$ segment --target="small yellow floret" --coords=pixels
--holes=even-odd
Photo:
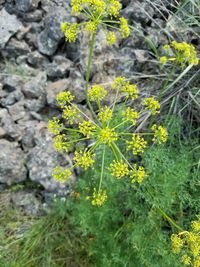
[[[126,93],[127,95],[127,97],[129,97],[133,100],[137,99],[138,97],[138,88],[136,84],[130,84],[130,82],[126,82],[124,86],[121,88],[122,92]]]
[[[133,109],[129,107],[121,114],[124,116],[123,120],[127,120],[132,122],[132,125],[135,125],[139,116],[138,112]]]
[[[93,166],[95,161],[94,160],[95,154],[90,153],[92,152],[86,151],[87,152],[81,151],[79,152],[75,151],[74,161],[75,161],[77,166],[81,167],[85,170],[86,170],[91,167]]]
[[[108,44],[110,45],[114,45],[112,44],[116,43],[116,36],[114,32],[110,31],[108,31],[106,35],[106,39]]]
[[[200,232],[200,220],[196,221],[192,221],[191,226],[192,230],[196,232]]]
[[[107,92],[106,90],[103,86],[95,85],[91,87],[88,91],[88,96],[89,100],[98,102],[99,101],[100,101],[105,98],[106,94],[107,96]]]
[[[166,128],[165,128],[161,126],[157,126],[155,123],[151,128],[151,129],[154,133],[153,141],[158,142],[158,144],[159,144],[163,143],[167,141],[168,135]]]
[[[175,254],[178,254],[180,251],[184,244],[183,240],[177,235],[176,234],[172,234],[171,239],[172,245],[172,249]]]
[[[93,193],[93,194],[91,198],[92,198],[91,203],[92,205],[97,206],[102,206],[105,202],[107,200],[107,196],[106,191],[104,191],[101,189],[97,191],[95,187]]]
[[[135,183],[136,182],[141,183],[146,176],[145,170],[144,167],[140,166],[137,166],[137,164],[134,164],[133,168],[134,169],[130,171],[130,175],[131,183]]]
[[[90,32],[95,33],[97,29],[98,23],[94,21],[89,21],[86,23],[85,30],[86,30]]]
[[[143,153],[147,145],[147,141],[144,140],[144,138],[140,137],[139,134],[133,134],[132,136],[132,140],[130,141],[126,141],[127,147],[128,150],[132,150],[133,155],[135,155]]]
[[[64,183],[69,180],[69,178],[72,174],[72,173],[69,169],[65,169],[61,167],[56,166],[53,170],[53,171],[52,175],[55,180],[61,183]]]
[[[122,76],[115,78],[114,82],[111,87],[111,89],[114,89],[124,86],[125,82],[125,77],[120,77]]]
[[[57,99],[58,105],[62,108],[64,108],[66,104],[71,102],[72,100],[73,102],[74,96],[68,91],[64,92],[60,92],[56,97],[56,101]]]
[[[168,60],[169,59],[165,56],[163,56],[159,58],[160,63],[162,64],[166,64]]]
[[[118,138],[118,134],[112,129],[108,127],[101,129],[100,132],[99,136],[97,137],[99,137],[99,141],[104,144],[111,144],[109,143],[117,141]]]
[[[79,124],[79,130],[82,134],[88,138],[89,138],[94,135],[94,130],[95,132],[96,126],[90,121],[86,121],[84,120],[83,122]]]
[[[56,135],[60,134],[61,130],[62,132],[63,125],[60,121],[60,120],[54,117],[53,119],[48,122],[48,128],[50,132]]]
[[[122,6],[121,5],[119,1],[115,0],[114,0],[112,1],[111,1],[110,5],[108,5],[107,11],[110,16],[113,17],[117,17],[119,15],[119,11],[120,11]]]
[[[53,144],[55,149],[60,152],[64,152],[62,151],[68,152],[69,148],[70,148],[70,144],[68,144],[65,140],[65,135],[63,134],[61,135],[57,135],[53,140]]]
[[[120,20],[120,30],[122,34],[122,38],[126,38],[130,35],[130,31],[127,20],[126,19],[122,17],[123,18],[118,19]]]
[[[186,254],[184,254],[181,259],[181,262],[185,265],[187,266],[191,264],[191,257]]]
[[[129,173],[128,167],[127,162],[126,164],[123,160],[117,161],[115,160],[110,164],[109,169],[111,171],[111,175],[115,177],[116,179],[120,179],[128,175]]]
[[[151,111],[152,115],[156,115],[156,114],[160,113],[160,103],[152,97],[148,97],[150,98],[146,98],[142,101],[142,105],[146,106],[146,109]]]
[[[68,26],[65,31],[64,33],[66,41],[71,42],[72,42],[76,41],[78,33],[79,33],[79,25],[78,23],[74,23],[72,24],[68,24]]]
[[[77,109],[73,106],[66,106],[63,110],[62,118],[63,117],[66,121],[67,119],[67,123],[69,124],[73,124],[74,123],[76,119],[80,118],[80,115]]]
[[[101,123],[103,123],[107,122],[111,119],[112,115],[112,111],[109,107],[105,106],[102,108],[101,109],[98,114],[99,119]]]

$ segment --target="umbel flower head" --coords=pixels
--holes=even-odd
[[[164,52],[165,50],[165,55],[161,57],[160,58],[160,62],[161,64],[165,64],[168,62],[173,62],[182,66],[189,65],[198,65],[199,61],[198,56],[197,58],[197,53],[194,46],[185,42],[179,42],[173,41],[169,44],[171,45],[164,45],[163,48]]]
[[[183,231],[177,234],[173,234],[171,237],[172,249],[175,254],[179,254],[180,256],[180,260],[184,266],[199,267],[200,267],[200,216],[197,216],[197,220],[193,221],[191,224],[191,230],[189,231]]]
[[[116,41],[116,37],[115,33],[113,29],[119,30],[123,38],[129,37],[130,31],[127,21],[124,17],[120,17],[120,13],[122,6],[119,0],[97,0],[93,1],[89,0],[71,0],[72,11],[72,15],[78,15],[81,13],[85,20],[84,22],[80,23],[75,23],[69,24],[71,23],[65,22],[61,23],[60,29],[64,33],[66,41],[70,42],[74,42],[77,38],[78,34],[83,30],[90,31],[88,32],[95,33],[99,27],[105,31],[108,44],[113,45]]]
[[[149,129],[148,133],[136,132],[137,127],[141,125],[140,116],[149,110],[152,117],[159,113],[160,105],[158,101],[153,98],[147,98],[142,101],[141,105],[141,109],[130,106],[126,107],[121,110],[117,108],[117,102],[120,98],[126,100],[126,104],[132,103],[138,97],[138,89],[137,85],[126,81],[125,77],[117,77],[114,81],[110,88],[106,89],[98,85],[93,85],[89,90],[89,95],[91,100],[96,103],[98,108],[95,114],[97,119],[93,120],[73,103],[74,96],[68,91],[59,93],[56,98],[59,106],[63,111],[61,119],[54,118],[49,123],[49,130],[55,135],[54,140],[54,146],[60,152],[74,151],[73,164],[71,169],[67,170],[56,167],[53,173],[53,177],[58,181],[62,182],[66,181],[74,167],[79,167],[85,170],[99,166],[99,161],[96,165],[96,155],[99,155],[99,151],[103,151],[101,159],[101,173],[100,180],[95,182],[95,188],[92,194],[88,198],[94,206],[102,206],[107,198],[106,190],[101,187],[105,187],[104,176],[104,170],[107,169],[113,177],[118,181],[125,179],[130,185],[135,183],[140,184],[147,177],[144,167],[134,162],[134,157],[137,157],[143,153],[147,147],[149,143],[154,142],[160,144],[167,141],[167,130],[160,125],[154,125]],[[104,97],[110,93],[115,93],[114,101],[109,107],[103,104]],[[109,161],[105,167],[105,155],[108,151],[113,154],[113,158]],[[130,159],[135,163],[130,163]],[[198,228],[198,226],[194,224],[194,227]]]

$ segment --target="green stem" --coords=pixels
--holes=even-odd
[[[86,98],[87,104],[93,116],[93,117],[97,119],[97,118],[96,114],[95,114],[88,97],[89,81],[90,73],[91,69],[92,57],[94,46],[94,44],[96,32],[93,32],[92,35],[91,39],[89,52],[88,61],[86,76]]]
[[[168,220],[168,222],[169,222],[175,227],[179,230],[182,231],[184,231],[181,227],[172,220],[161,208],[157,208],[159,212],[163,215],[164,218]]]
[[[99,186],[98,191],[99,192],[101,188],[103,177],[104,166],[105,158],[105,144],[104,146],[102,156],[102,161],[101,170],[101,174]]]

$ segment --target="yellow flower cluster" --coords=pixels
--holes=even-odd
[[[100,143],[105,144],[109,144],[113,142],[117,141],[118,138],[118,134],[112,129],[108,127],[104,127],[106,128],[102,128],[100,131],[99,138],[98,136]]]
[[[106,191],[104,191],[101,189],[97,191],[95,187],[93,193],[92,197],[91,204],[95,206],[102,206],[105,202],[107,200],[107,196]]]
[[[126,93],[127,95],[127,97],[129,97],[133,100],[137,99],[138,97],[138,88],[136,84],[131,84],[128,82],[126,82],[124,86],[121,88],[122,92]]]
[[[165,143],[167,141],[168,135],[166,128],[163,127],[159,125],[159,126],[155,124],[151,127],[151,129],[154,133],[153,141],[158,142],[158,144]]]
[[[73,124],[77,118],[78,119],[80,117],[77,109],[73,106],[69,106],[71,105],[67,106],[63,109],[63,112],[62,117],[66,120],[68,124]]]
[[[83,122],[79,124],[79,129],[80,133],[81,133],[88,138],[89,138],[94,135],[94,131],[96,130],[96,126],[90,121],[88,121],[84,120]]]
[[[61,183],[64,183],[69,180],[69,178],[72,174],[72,173],[69,169],[65,169],[61,167],[56,166],[53,170],[53,171],[52,175],[55,180]]]
[[[60,121],[60,120],[54,117],[53,119],[48,122],[48,127],[49,131],[55,135],[61,134],[59,133],[62,131],[63,125]]]
[[[66,22],[61,23],[60,29],[64,34],[66,41],[73,42],[75,41],[78,35],[82,28],[92,33],[96,32],[98,27],[102,24],[103,27],[107,26],[107,28],[114,27],[109,23],[114,24],[115,29],[119,26],[120,33],[121,31],[122,38],[126,38],[130,35],[130,31],[127,20],[123,17],[119,17],[120,9],[121,11],[122,6],[119,0],[111,0],[107,1],[101,0],[72,0],[71,2],[72,10],[72,14],[75,15],[82,13],[85,18],[88,19],[86,22],[80,23],[74,23],[70,24]],[[108,31],[107,40],[110,45],[116,43],[116,36],[113,32]]]
[[[143,140],[145,139],[139,136],[141,135],[137,134],[133,134],[132,136],[132,140],[130,141],[126,141],[127,147],[128,150],[132,150],[133,155],[137,155],[143,153],[145,149],[147,146],[147,141]]]
[[[171,236],[172,248],[173,252],[176,254],[182,254],[181,261],[184,265],[194,267],[200,267],[200,217],[198,217],[198,220],[192,222],[191,225],[191,231],[185,231],[181,232],[178,234],[174,234]]]
[[[112,111],[109,107],[105,106],[102,108],[101,108],[98,114],[99,119],[102,124],[106,123],[107,122],[111,119],[112,115]]]
[[[123,86],[125,82],[125,77],[120,77],[122,76],[115,78],[115,79],[111,87],[113,89],[115,89]]]
[[[142,102],[143,105],[146,106],[146,109],[151,111],[151,114],[154,115],[159,114],[160,112],[160,103],[152,97],[148,97],[150,98],[145,98]]]
[[[146,173],[144,167],[140,166],[137,166],[137,164],[135,164],[134,163],[133,168],[130,172],[130,175],[131,183],[135,183],[136,182],[141,183],[146,176]]]
[[[106,39],[108,44],[110,45],[114,45],[112,44],[116,43],[116,36],[114,32],[110,31],[108,31],[106,35]]]
[[[128,167],[127,162],[126,164],[123,160],[117,161],[115,160],[110,164],[109,169],[111,171],[111,175],[115,177],[116,179],[120,179],[128,175],[129,173]]]
[[[126,19],[122,17],[121,19],[120,17],[120,30],[122,34],[122,38],[127,38],[130,34],[130,30]]]
[[[57,102],[60,107],[63,108],[64,108],[67,103],[69,103],[74,100],[74,96],[68,91],[64,92],[60,92],[56,97]]]
[[[95,161],[94,160],[95,154],[90,153],[92,152],[86,151],[79,151],[81,152],[75,151],[74,161],[75,161],[77,166],[81,167],[85,170],[86,170],[91,167],[93,166]]]
[[[61,23],[60,28],[61,30],[64,34],[66,41],[70,42],[74,42],[77,38],[77,37],[79,30],[79,24],[77,23],[70,24],[66,22],[62,22],[64,23]]]
[[[139,116],[138,112],[133,109],[129,107],[121,114],[125,117],[122,119],[127,120],[132,122],[132,125],[135,125]]]
[[[192,44],[189,44],[185,42],[180,42],[172,41],[170,45],[166,45],[162,48],[167,52],[169,52],[168,55],[160,57],[160,63],[165,64],[169,61],[174,61],[182,65],[188,64],[193,65],[198,65],[199,61],[195,48]]]
[[[59,135],[57,135],[53,140],[54,147],[57,151],[61,152],[66,151],[64,152],[68,152],[68,151],[70,147],[69,142],[68,144],[65,140],[65,135],[63,134]]]
[[[95,85],[91,87],[88,91],[88,96],[89,100],[98,102],[99,101],[103,100],[107,94],[107,91],[106,90],[103,86]]]

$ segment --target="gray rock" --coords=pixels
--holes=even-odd
[[[46,105],[46,97],[44,96],[40,96],[39,98],[35,99],[27,99],[25,102],[24,106],[30,111],[38,112],[43,109]]]
[[[30,53],[29,53],[27,58],[27,62],[32,66],[38,68],[40,68],[47,64],[49,61],[48,59],[37,51],[35,51]]]
[[[64,62],[58,65],[57,63],[54,63],[46,65],[46,69],[47,75],[50,79],[56,79],[65,78],[69,77],[70,69],[72,67],[72,63],[69,59],[68,62]]]
[[[28,54],[31,50],[27,43],[24,40],[20,41],[16,40],[18,39],[13,38],[9,40],[9,41],[6,45],[4,49],[3,51],[2,49],[2,53],[4,57],[9,58],[15,57],[15,58],[19,56]]]
[[[62,155],[57,153],[54,149],[52,145],[52,139],[48,133],[45,124],[41,124],[41,128],[37,131],[38,135],[37,140],[37,144],[30,152],[28,156],[27,166],[29,171],[29,178],[33,181],[37,182],[43,186],[47,191],[65,190],[66,185],[61,184],[52,179],[52,174],[53,168],[58,165],[61,165],[66,167],[70,167],[71,163],[70,158],[66,155]]]
[[[21,91],[20,90],[16,90],[12,92],[6,95],[6,96],[1,99],[0,98],[0,103],[3,107],[7,107],[12,105],[19,101],[19,100],[23,99],[23,95]]]
[[[131,0],[131,1],[127,7],[122,11],[122,15],[128,19],[130,25],[132,25],[138,22],[144,25],[148,23],[152,18],[155,12],[151,5],[147,2],[146,1],[142,2],[137,0]]]
[[[27,13],[26,12],[23,16],[23,21],[26,22],[30,22],[28,23],[33,22],[40,22],[43,18],[43,14],[42,10],[35,10],[35,11]]]
[[[31,216],[29,215],[35,216],[40,215],[41,211],[41,202],[36,197],[34,193],[33,192],[19,191],[17,192],[12,192],[10,198],[11,196],[11,202],[13,205],[15,207],[22,210],[25,214]]]
[[[64,21],[69,21],[70,23],[71,17],[70,13],[67,13],[67,12],[65,8],[58,7],[54,7],[54,8],[50,10],[46,18],[45,19],[45,27],[43,31],[39,34],[37,42],[39,51],[44,54],[47,55],[51,56],[55,53],[60,42],[63,38],[63,34],[60,30],[60,23]]]
[[[26,114],[26,112],[24,108],[24,103],[22,100],[21,102],[17,102],[17,103],[13,105],[8,107],[9,114],[10,114],[13,121],[17,121],[24,118]]]
[[[38,98],[44,95],[45,93],[45,89],[44,89],[46,82],[47,77],[45,72],[40,72],[37,76],[33,78],[25,84],[22,90],[25,96],[29,98]]]
[[[25,180],[27,175],[27,171],[25,167],[25,160],[23,152],[19,148],[15,146],[15,144],[4,139],[0,140],[0,183],[4,183],[8,185],[14,184]]]
[[[20,77],[12,75],[13,76],[6,76],[3,81],[3,90],[6,90],[8,92],[12,92],[18,89],[18,90],[21,89],[22,85],[22,81]]]
[[[8,109],[1,109],[0,112],[0,126],[4,131],[6,136],[11,138],[15,140],[20,140],[21,138],[22,133],[22,129],[14,122],[12,118],[9,114],[7,110]]]
[[[15,15],[11,15],[4,9],[3,8],[0,12],[0,48],[4,48],[6,44],[11,37],[12,36],[22,27],[22,23],[17,19]]]
[[[17,0],[16,3],[16,5],[15,6],[17,10],[24,12],[30,11],[31,10],[37,8],[38,4],[41,1],[39,0]]]

